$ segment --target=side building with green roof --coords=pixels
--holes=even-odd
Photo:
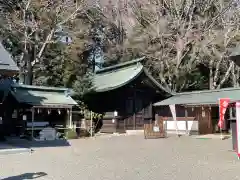
[[[171,112],[170,111],[169,105],[176,105],[176,113],[178,121],[180,131],[187,134],[191,133],[206,134],[210,134],[218,132],[217,125],[219,117],[219,100],[222,98],[230,98],[230,104],[227,109],[225,119],[223,131],[228,131],[230,128],[230,120],[236,119],[235,108],[235,103],[240,101],[240,88],[221,88],[223,89],[197,91],[177,93],[177,94],[173,96],[158,102],[153,105],[156,113],[160,116],[165,116],[167,130],[170,132],[176,132]]]
[[[77,102],[72,99],[69,92],[69,89],[65,88],[49,87],[41,86],[25,85],[13,83],[7,96],[2,104],[2,109],[4,113],[0,116],[3,118],[4,132],[5,136],[25,136],[34,139],[38,139],[40,136],[39,132],[47,126],[54,127],[57,131],[61,131],[63,133],[73,128],[72,115],[72,108],[77,105]]]

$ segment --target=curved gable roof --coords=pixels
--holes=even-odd
[[[159,88],[159,90],[163,90],[167,92],[151,75],[147,71],[140,62],[146,58],[144,57],[141,58],[123,63],[117,65],[104,68],[96,72],[93,79],[93,90],[96,92],[104,92],[116,89],[128,84],[137,78],[138,78],[143,72],[155,87]]]
[[[143,71],[143,67],[141,64],[137,64],[131,66],[111,71],[98,74],[95,75],[94,78],[93,82],[94,86],[94,90],[97,92],[103,92],[112,90],[123,86],[129,83],[138,77]]]

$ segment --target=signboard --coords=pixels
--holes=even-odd
[[[25,115],[22,116],[23,121],[26,121],[27,120],[27,116]]]
[[[240,102],[236,102],[236,133],[237,139],[236,137],[237,143],[237,151],[238,159],[240,159],[240,131],[239,133],[240,129]]]
[[[160,131],[158,126],[154,126],[153,129],[154,132],[159,132]]]
[[[114,111],[114,117],[117,117],[118,116],[118,112],[116,111]]]

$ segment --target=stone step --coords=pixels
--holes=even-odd
[[[24,148],[13,148],[9,149],[0,149],[0,155],[7,155],[12,154],[27,153],[32,153],[33,152],[32,149]]]
[[[25,152],[29,153],[34,152],[29,148],[25,148],[19,147],[5,143],[0,143],[0,155],[14,154],[21,153],[27,153]]]

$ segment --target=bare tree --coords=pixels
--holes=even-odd
[[[231,61],[229,61],[229,56],[231,51],[238,43],[240,36],[240,24],[239,26],[240,20],[240,12],[237,6],[232,6],[228,9],[224,11],[226,12],[219,18],[214,21],[210,26],[210,28],[205,29],[204,35],[199,43],[200,48],[199,49],[199,62],[204,64],[209,70],[209,89],[215,89],[221,88],[224,84],[228,82],[228,80],[232,80],[232,83],[228,85],[238,86],[239,72],[239,68]],[[227,5],[220,1],[218,1],[216,5],[218,13],[223,12]]]
[[[229,48],[235,45],[238,37],[239,11],[235,6],[234,1],[207,1],[203,0],[199,1],[187,0],[171,0],[167,1],[161,0],[151,0],[143,2],[133,0],[129,5],[134,13],[136,22],[138,22],[134,27],[132,31],[128,31],[128,38],[124,43],[125,55],[134,54],[146,56],[148,59],[147,65],[152,73],[164,86],[166,91],[174,93],[193,86],[197,86],[201,83],[203,76],[192,76],[193,73],[198,73],[198,68],[202,63],[209,71],[209,82],[210,80],[209,89],[220,88],[228,80],[231,74],[236,79],[232,63],[227,60],[229,53]]]
[[[199,35],[200,27],[194,26],[196,23],[196,15],[194,12],[195,3],[187,4],[187,2],[180,2],[180,4],[170,4],[174,1],[169,1],[164,3],[160,1],[151,1],[147,4],[143,4],[139,5],[139,3],[132,4],[133,10],[139,23],[133,32],[135,34],[130,37],[134,37],[128,41],[128,45],[133,48],[135,52],[140,52],[140,54],[145,56],[149,59],[147,65],[153,74],[164,86],[167,91],[174,93],[182,90],[187,87],[193,86],[196,82],[191,83],[188,77],[196,68],[196,63],[194,54],[196,49],[193,45],[195,41],[199,40]]]
[[[6,23],[0,27],[4,35],[9,34],[9,36],[5,36],[3,40],[8,41],[10,36],[15,38],[18,43],[19,48],[18,49],[20,57],[17,58],[17,60],[21,70],[20,74],[22,77],[20,78],[26,77],[25,83],[32,84],[33,72],[34,67],[40,67],[42,63],[42,57],[45,51],[46,47],[50,44],[55,43],[60,40],[59,38],[65,37],[72,23],[76,20],[79,13],[86,13],[88,7],[84,0],[73,1],[67,0],[60,1],[54,0],[45,0],[41,1],[37,0],[24,0],[20,1],[17,0],[13,1],[3,1],[1,4],[2,7],[9,7],[8,11],[4,12],[2,20]]]

